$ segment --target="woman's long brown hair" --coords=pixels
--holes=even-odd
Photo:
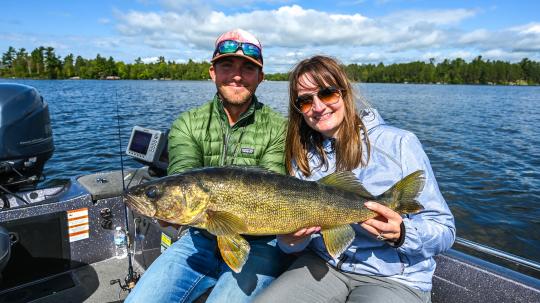
[[[289,174],[294,175],[292,162],[294,161],[305,177],[311,175],[308,158],[309,149],[313,147],[321,157],[322,161],[321,166],[328,167],[327,156],[322,146],[323,135],[309,127],[305,121],[303,115],[296,110],[294,105],[298,96],[298,87],[304,86],[299,81],[300,77],[306,74],[310,76],[317,85],[321,88],[333,86],[342,90],[342,97],[345,112],[343,121],[339,127],[334,146],[336,157],[336,171],[352,170],[360,166],[365,166],[369,160],[370,146],[366,128],[357,112],[354,94],[351,84],[345,72],[335,59],[325,56],[314,56],[298,63],[291,72],[289,78],[289,107],[288,128],[286,140],[285,155],[286,167]]]

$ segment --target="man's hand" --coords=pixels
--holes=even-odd
[[[377,239],[387,241],[396,242],[400,239],[401,233],[400,225],[403,221],[401,215],[389,208],[381,204],[369,201],[363,204],[369,209],[377,213],[378,214],[375,218],[369,219],[363,222],[358,222],[361,226],[377,238]]]
[[[294,246],[298,243],[304,240],[304,239],[321,230],[321,227],[317,226],[312,227],[304,228],[303,228],[293,233],[280,235],[277,235],[277,238],[282,242],[289,246]]]

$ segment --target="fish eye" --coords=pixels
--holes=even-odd
[[[159,191],[157,187],[156,186],[152,186],[148,188],[145,193],[148,199],[154,201],[158,199],[160,195],[159,196]]]

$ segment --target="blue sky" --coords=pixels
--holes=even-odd
[[[168,60],[184,62],[190,59],[197,61],[209,60],[213,49],[213,43],[219,34],[233,28],[242,28],[255,34],[264,45],[265,68],[266,72],[285,72],[298,60],[316,54],[332,55],[347,64],[410,62],[416,60],[426,61],[433,57],[438,62],[445,58],[460,57],[468,61],[479,55],[487,59],[516,62],[526,57],[540,62],[540,1],[501,1],[348,0],[320,1],[258,0],[208,0],[204,1],[184,0],[141,0],[45,1],[3,0],[0,13],[0,52],[4,53],[9,46],[31,50],[40,46],[52,46],[62,58],[70,53],[93,59],[97,54],[130,63],[139,57],[148,62],[162,55]]]

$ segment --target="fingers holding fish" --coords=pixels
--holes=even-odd
[[[376,218],[370,219],[360,223],[360,225],[370,233],[376,238],[380,240],[396,242],[400,237],[401,233],[399,224],[395,225],[395,223],[387,223],[380,221]],[[397,226],[397,231],[396,229]]]
[[[303,228],[292,234],[297,237],[301,237],[310,236],[310,235],[320,231],[322,227],[318,226],[314,226],[314,227]]]
[[[283,243],[289,246],[294,246],[299,243],[303,241],[307,238],[311,236],[311,235],[320,231],[322,227],[316,226],[312,227],[303,228],[293,233],[287,234],[277,235],[282,243]]]
[[[369,209],[375,212],[381,216],[388,219],[389,221],[392,220],[397,220],[401,221],[401,215],[388,207],[376,202],[369,201],[363,204]]]
[[[401,230],[400,226],[402,221],[401,215],[389,208],[385,206],[378,203],[372,202],[366,202],[365,206],[379,215],[360,223],[360,225],[378,239],[385,241],[391,241],[395,242],[400,238],[401,234]]]
[[[313,226],[315,227],[311,227],[303,228],[294,233],[282,235],[283,236],[287,236],[291,238],[295,241],[297,242],[303,240],[303,238],[309,237],[310,236],[315,233],[319,232],[322,228],[319,226]]]

